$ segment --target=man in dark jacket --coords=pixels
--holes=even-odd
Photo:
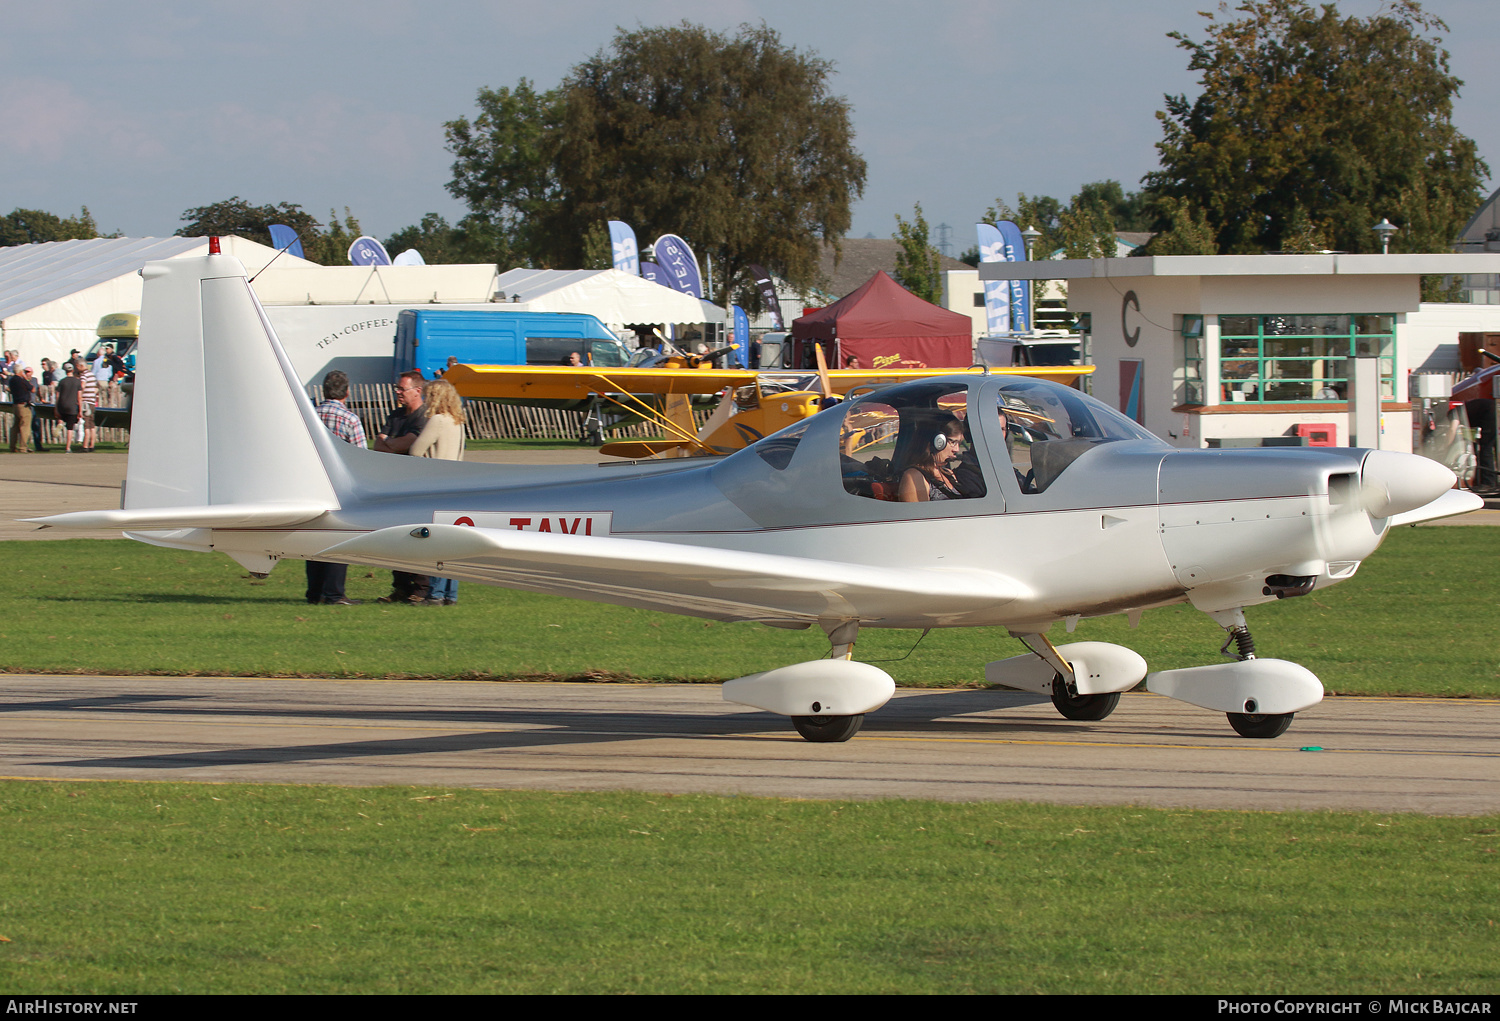
[[[31,405],[35,386],[19,367],[19,363],[12,362],[13,371],[5,383],[13,404],[14,416],[9,450],[13,453],[30,453],[28,445],[32,416],[32,409]]]

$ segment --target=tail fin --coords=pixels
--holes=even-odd
[[[324,432],[247,279],[243,264],[229,256],[211,255],[150,263],[141,271],[145,278],[129,458],[122,511],[83,512],[42,519],[43,523],[79,527],[165,528],[291,525],[339,508],[338,496],[314,437]]]

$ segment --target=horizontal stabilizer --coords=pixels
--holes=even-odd
[[[216,528],[268,528],[292,526],[308,522],[335,508],[326,505],[304,504],[216,504],[207,506],[189,506],[73,512],[23,520],[46,527],[89,529],[109,528],[132,529]]]
[[[969,569],[921,569],[867,566],[797,557],[623,538],[414,523],[357,536],[320,552],[317,559],[375,566],[500,584],[511,587],[725,620],[813,621],[824,618],[875,620],[912,617],[912,606],[920,606],[922,617],[936,620],[1006,603],[1027,593],[1016,581],[994,573]]]

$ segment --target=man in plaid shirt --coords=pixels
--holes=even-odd
[[[363,448],[367,440],[360,419],[344,403],[349,391],[348,377],[342,371],[334,370],[326,374],[323,383],[324,400],[315,409],[320,419],[336,438]],[[357,605],[363,601],[348,598],[344,592],[348,565],[319,562],[310,560],[306,562],[307,583],[306,599],[309,604]]]

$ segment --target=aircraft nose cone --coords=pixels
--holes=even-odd
[[[1372,517],[1383,518],[1417,509],[1437,499],[1453,487],[1456,477],[1452,471],[1436,461],[1416,455],[1390,451],[1372,450],[1365,458],[1361,471],[1361,495],[1364,508]]]

